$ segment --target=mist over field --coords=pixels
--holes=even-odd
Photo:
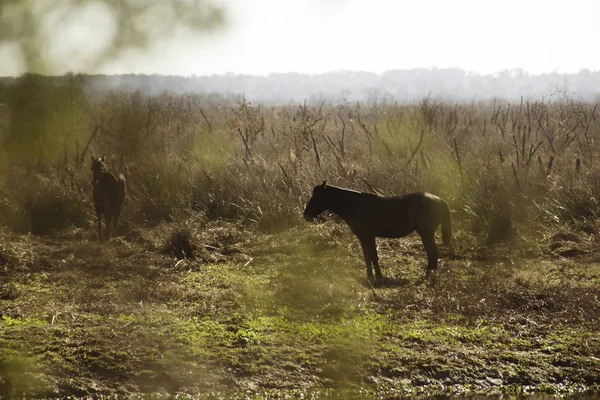
[[[379,74],[361,71],[342,71],[319,74],[282,73],[259,76],[228,73],[220,75],[200,76],[174,76],[133,74],[115,75],[90,75],[83,78],[88,94],[103,94],[115,90],[138,91],[145,95],[194,93],[227,97],[243,96],[249,100],[274,105],[307,100],[317,102],[325,100],[332,103],[349,100],[371,103],[386,101],[405,103],[415,102],[429,96],[440,100],[455,102],[477,102],[495,99],[511,101],[552,99],[558,92],[565,93],[576,100],[592,102],[600,99],[600,71],[583,70],[576,74],[558,73],[532,75],[520,70],[508,70],[495,74],[481,75],[456,68],[450,69],[421,69],[391,70]],[[10,84],[15,78],[1,78],[0,82]]]

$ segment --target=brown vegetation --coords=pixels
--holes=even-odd
[[[76,75],[56,81],[28,75],[4,90],[4,99],[11,111],[11,124],[2,131],[4,176],[3,223],[31,231],[29,216],[55,199],[84,196],[76,209],[61,211],[70,214],[80,213],[89,192],[89,174],[81,163],[91,151],[115,155],[107,163],[117,169],[126,169],[131,180],[131,199],[125,214],[130,224],[142,224],[183,218],[190,213],[201,212],[210,218],[241,219],[267,232],[298,224],[301,209],[315,183],[324,179],[343,186],[390,196],[423,189],[448,199],[458,221],[478,236],[487,234],[493,222],[509,216],[514,225],[526,230],[539,224],[593,218],[597,213],[598,184],[597,150],[594,140],[600,131],[597,106],[575,101],[560,93],[550,100],[517,103],[445,104],[427,97],[418,104],[404,105],[383,102],[367,105],[343,101],[336,105],[323,103],[271,107],[255,105],[243,99],[210,98],[204,95],[162,95],[146,97],[136,93],[113,93],[100,98],[86,98],[83,83]],[[90,226],[74,215],[62,215],[55,229],[63,228],[65,219],[80,227]]]

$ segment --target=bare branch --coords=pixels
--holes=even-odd
[[[420,148],[421,145],[423,141],[425,129],[422,129],[421,132],[419,141],[416,147],[409,158],[406,165],[408,167],[414,158]]]

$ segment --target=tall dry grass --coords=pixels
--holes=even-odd
[[[384,101],[367,104],[354,103],[343,98],[335,102],[293,104],[278,106],[256,105],[242,98],[227,98],[198,94],[145,96],[124,91],[97,97],[86,94],[84,78],[75,76],[52,78],[25,76],[0,92],[10,111],[1,133],[0,222],[21,230],[42,233],[68,226],[90,227],[92,223],[90,154],[107,154],[109,166],[127,175],[129,192],[123,215],[125,220],[135,225],[184,220],[197,212],[211,219],[236,219],[269,233],[299,224],[301,212],[313,186],[325,179],[332,184],[388,195],[421,190],[437,194],[450,202],[457,226],[476,235],[483,236],[498,218],[508,218],[524,231],[544,229],[545,224],[597,217],[600,185],[599,151],[600,121],[597,105],[585,103],[558,92],[549,99],[511,103],[500,101],[451,105],[428,97],[415,104],[400,104]]]

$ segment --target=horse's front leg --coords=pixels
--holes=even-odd
[[[375,268],[377,280],[381,280],[381,275],[377,259],[377,255],[375,237],[371,238],[361,238],[360,240],[361,244],[366,265],[367,273],[367,277],[369,281],[374,281],[372,266],[374,264]]]
[[[435,232],[431,233],[428,232],[424,233],[420,233],[423,243],[427,253],[428,260],[427,273],[426,275],[429,277],[433,271],[437,270],[438,257],[439,255],[436,243],[435,242]]]

